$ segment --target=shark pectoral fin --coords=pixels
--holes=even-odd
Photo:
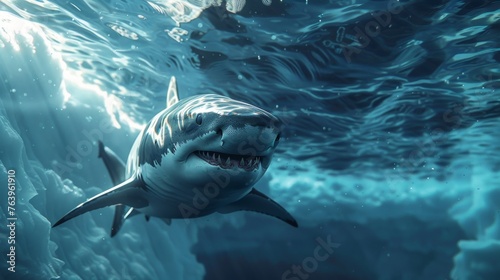
[[[168,108],[175,104],[175,103],[179,102],[178,92],[177,89],[176,80],[175,76],[172,76],[170,80],[168,91],[167,90],[166,108]]]
[[[125,209],[126,206],[122,204],[119,204],[115,206],[115,211],[112,225],[111,229],[111,233],[110,236],[113,237],[116,235],[122,226],[125,219],[124,217]]]
[[[99,139],[98,144],[99,153],[98,151],[98,157],[102,159],[106,167],[114,185],[118,185],[125,180],[125,172],[126,168],[124,163],[110,148],[106,147]]]
[[[235,202],[225,206],[218,210],[218,212],[223,213],[229,213],[237,211],[252,211],[257,212],[275,217],[289,224],[294,227],[298,227],[298,224],[294,218],[281,206],[270,198],[264,194],[260,192],[253,188],[250,193],[241,199]]]
[[[147,199],[142,195],[140,187],[143,183],[140,179],[133,177],[110,189],[99,194],[79,205],[69,212],[51,227],[55,227],[71,219],[87,212],[108,206],[122,204],[138,208],[146,207],[148,203]]]

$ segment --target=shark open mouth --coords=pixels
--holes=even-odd
[[[243,169],[250,171],[257,169],[261,163],[262,157],[260,156],[245,156],[233,154],[228,154],[216,152],[208,151],[196,151],[195,154],[200,158],[204,160],[208,163],[215,166],[220,166],[221,168],[228,169],[235,168],[235,167]]]

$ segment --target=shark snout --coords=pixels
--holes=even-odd
[[[221,149],[229,153],[250,156],[267,156],[273,153],[280,139],[280,131],[272,128],[259,126],[249,126],[237,127],[229,126],[219,130],[220,141]]]

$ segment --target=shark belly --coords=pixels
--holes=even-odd
[[[160,164],[154,165],[146,164],[140,167],[141,173],[144,183],[144,191],[149,202],[148,206],[137,210],[147,215],[165,218],[186,218],[187,213],[189,213],[189,218],[206,216],[215,212],[220,208],[239,200],[250,192],[252,188],[251,184],[244,188],[232,186],[230,179],[224,180],[231,177],[228,172],[226,177],[212,171],[213,177],[212,182],[197,182],[197,178],[187,178],[182,176],[182,174],[190,174],[189,171],[183,170],[169,155],[164,155]]]

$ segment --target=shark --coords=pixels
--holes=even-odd
[[[99,141],[99,156],[105,164],[114,186],[78,205],[52,225],[56,227],[82,214],[112,205],[115,209],[111,230],[111,237],[115,236],[128,218],[140,214],[149,221],[150,217],[162,218],[169,225],[173,219],[191,219],[206,216],[217,212],[225,214],[240,211],[252,211],[275,217],[294,227],[298,227],[297,221],[278,203],[254,187],[257,181],[263,176],[270,165],[273,155],[280,140],[283,127],[282,121],[272,114],[258,107],[219,94],[201,94],[180,100],[175,77],[171,77],[167,92],[166,107],[151,119],[137,137],[130,151],[126,166],[116,153]]]

